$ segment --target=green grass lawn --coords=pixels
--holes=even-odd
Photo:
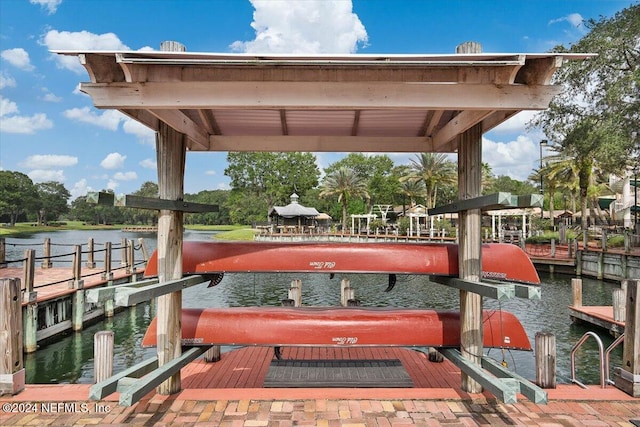
[[[44,226],[33,223],[18,223],[13,227],[2,225],[0,227],[0,236],[6,236],[24,233],[46,232],[66,230],[107,230],[111,229],[115,230],[120,229],[125,226],[121,224],[111,225],[89,225],[80,221],[66,221],[55,225]],[[216,234],[216,238],[223,240],[253,240],[254,233],[256,232],[246,225],[188,225],[184,227],[191,230],[206,231],[217,231],[221,233]]]

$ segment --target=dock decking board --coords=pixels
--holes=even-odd
[[[434,363],[429,361],[427,355],[418,351],[403,348],[389,347],[352,348],[291,347],[282,347],[282,356],[284,360],[366,360],[388,360],[395,359],[401,362],[416,388],[460,388],[460,371],[450,362]],[[182,384],[185,389],[231,388],[263,388],[272,359],[274,360],[273,347],[242,347],[222,354],[220,361],[211,364],[199,359],[191,363],[182,370]]]

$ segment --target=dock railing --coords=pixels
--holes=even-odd
[[[134,273],[139,266],[145,265],[148,260],[148,252],[144,239],[140,238],[137,245],[133,240],[122,239],[119,243],[108,242],[98,243],[91,237],[86,244],[56,244],[51,242],[50,238],[45,238],[42,245],[35,245],[27,243],[7,242],[6,238],[0,238],[0,268],[22,267],[22,291],[31,292],[35,289],[67,282],[69,283],[69,288],[75,288],[80,281],[88,277],[100,275],[103,280],[107,280],[112,276],[113,271],[123,269],[127,274]],[[59,280],[35,285],[35,275],[36,262],[40,262],[40,269],[47,269],[53,268],[54,264],[66,266],[70,265],[69,276]],[[24,251],[24,257],[16,259],[6,259],[6,247],[28,247]],[[54,246],[74,248],[69,252],[58,250],[56,255],[51,253]],[[96,271],[98,263],[96,261],[102,253],[102,268]],[[114,259],[114,252],[121,251],[121,259]],[[141,251],[142,259],[136,260],[136,251]],[[36,256],[39,251],[42,256]],[[101,246],[101,250],[95,248]]]

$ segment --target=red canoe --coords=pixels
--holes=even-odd
[[[182,344],[187,346],[216,345],[316,346],[397,346],[420,347],[460,347],[460,317],[458,312],[416,309],[388,308],[298,307],[239,307],[231,308],[186,309],[182,311]],[[531,350],[530,341],[520,322],[513,314],[502,311],[485,311],[483,315],[484,335],[484,347],[492,347],[522,350]],[[157,319],[153,319],[143,339],[142,346],[157,346]]]
[[[301,272],[419,274],[453,276],[458,276],[458,246],[454,244],[372,243],[315,243],[288,242],[284,243],[264,242],[209,242],[185,241],[183,247],[183,275],[232,272]],[[482,248],[482,262],[483,278],[539,284],[539,278],[534,266],[526,253],[517,246],[510,244],[484,244]],[[157,276],[157,252],[154,252],[147,265],[145,276]]]

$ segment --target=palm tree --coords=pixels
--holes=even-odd
[[[344,233],[347,220],[347,209],[348,203],[351,198],[363,197],[368,200],[370,198],[367,189],[367,182],[363,177],[359,175],[352,169],[345,167],[341,167],[325,177],[321,189],[320,196],[325,197],[338,196],[337,201],[342,203],[342,230]]]
[[[439,186],[454,185],[457,181],[457,173],[455,164],[447,158],[446,154],[438,153],[420,153],[422,154],[416,155],[417,159],[412,159],[408,174],[400,178],[401,182],[406,181],[416,181],[424,183],[426,196],[425,200],[428,208],[436,207],[437,193]]]
[[[422,181],[414,180],[404,180],[400,182],[400,186],[401,192],[405,195],[409,197],[410,205],[412,208],[416,203],[416,199],[419,195],[424,194],[425,190],[424,185]]]

